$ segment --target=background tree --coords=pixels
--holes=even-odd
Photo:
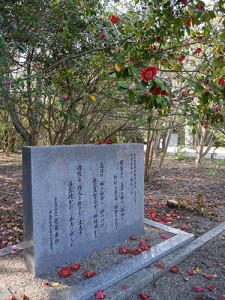
[[[136,116],[137,124],[149,122],[150,129],[155,127],[153,115],[157,117],[162,125],[162,119],[168,124],[173,123],[173,115],[183,116],[195,133],[197,126],[218,127],[224,125],[224,97],[225,93],[224,42],[225,35],[224,24],[224,0],[214,1],[213,6],[208,6],[202,1],[195,0],[157,1],[136,1],[123,2],[126,7],[119,10],[119,3],[109,9],[106,1],[48,1],[7,1],[6,5],[1,4],[0,32],[1,62],[0,82],[1,86],[1,108],[10,114],[14,126],[28,145],[51,144],[87,143],[99,137],[104,140],[109,136],[128,128]],[[103,130],[108,127],[113,130]],[[215,109],[219,106],[220,110]]]

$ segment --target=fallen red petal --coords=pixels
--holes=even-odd
[[[181,228],[182,230],[187,231],[189,230],[189,226],[185,225],[184,224]]]
[[[70,265],[70,269],[73,271],[76,271],[80,269],[80,264],[76,263],[74,263]]]
[[[166,234],[162,234],[161,236],[164,240],[168,239],[168,236]]]
[[[204,290],[204,288],[200,286],[197,286],[194,288],[196,292],[203,292]]]
[[[126,247],[122,246],[120,247],[119,248],[119,253],[124,254],[125,254],[129,251],[128,250]]]
[[[132,235],[130,239],[133,240],[138,240],[138,237],[133,235]]]
[[[143,249],[139,248],[132,251],[133,256],[134,255],[137,255],[141,253],[143,251],[141,250]]]
[[[148,199],[149,201],[153,201],[155,200],[151,197],[149,197]]]
[[[212,283],[211,283],[206,286],[207,288],[207,290],[208,288],[210,292],[214,292],[215,291],[217,287]]]
[[[176,266],[172,266],[174,267],[171,267],[169,271],[173,273],[179,273],[180,271]]]
[[[143,251],[150,250],[151,246],[147,244],[146,244],[142,246],[141,247],[141,248]]]
[[[84,276],[88,278],[96,275],[96,272],[93,272],[89,270],[86,270],[83,274]]]
[[[172,217],[177,217],[177,212],[176,211],[172,211],[171,214]]]
[[[140,248],[141,247],[146,245],[146,241],[145,240],[141,240],[139,243]]]
[[[161,218],[161,222],[163,223],[167,222],[167,218],[164,216],[162,217]]]
[[[167,219],[167,223],[171,223],[173,221],[172,217],[168,217]]]
[[[100,290],[96,292],[95,297],[97,299],[105,299],[106,295],[104,291],[102,290]]]
[[[127,287],[129,286],[125,285],[121,287],[123,290],[127,290],[129,288]]]
[[[145,294],[140,293],[139,296],[140,299],[145,300],[149,300],[149,297]]]
[[[193,276],[195,274],[192,269],[190,269],[186,271],[188,275]]]
[[[205,273],[202,273],[203,276],[208,279],[214,278],[214,275]]]
[[[164,263],[160,262],[158,262],[154,265],[158,268],[161,269],[165,269],[165,267]]]

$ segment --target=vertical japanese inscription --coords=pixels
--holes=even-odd
[[[59,243],[59,222],[58,207],[58,200],[55,196],[54,201],[54,243],[55,245]]]
[[[117,231],[118,227],[118,223],[119,225],[118,218],[119,207],[118,202],[118,176],[116,175],[114,175],[114,202],[115,200],[114,207],[114,224]]]
[[[130,154],[130,188],[131,194],[133,198],[135,203],[136,203],[137,199],[136,188],[136,178],[137,180],[136,175],[136,154],[134,153],[132,154]]]
[[[105,200],[104,183],[103,179],[104,175],[104,165],[101,161],[100,166],[100,228],[103,228],[105,225]]]
[[[82,235],[83,233],[84,226],[83,209],[83,203],[82,199],[83,193],[82,173],[82,165],[78,165],[77,170],[77,179],[78,183],[77,188],[77,202],[78,212],[79,226],[78,224],[79,230],[79,235]]]
[[[136,157],[136,153],[133,153],[133,164],[134,172],[133,174],[134,178],[133,182],[134,180],[134,201],[136,204],[137,200],[137,172]]]
[[[94,235],[96,239],[98,236],[98,230],[99,226],[98,215],[98,197],[97,184],[97,180],[95,176],[92,181],[93,193],[93,203],[94,213],[93,217],[94,231]]]
[[[52,220],[53,222],[52,210],[49,210],[49,236],[50,240],[49,238],[50,244],[50,250],[53,250],[53,224]]]
[[[125,216],[125,206],[124,199],[125,201],[124,192],[124,180],[123,182],[124,178],[124,161],[122,160],[120,160],[120,169],[119,167],[120,171],[120,213],[121,221],[123,221]]]
[[[74,183],[71,181],[69,181],[68,186],[68,193],[69,209],[70,213],[69,224],[69,230],[70,242],[70,246],[73,247],[75,246],[75,218],[73,213],[74,201]]]

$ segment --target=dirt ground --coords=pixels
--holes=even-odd
[[[225,219],[225,161],[217,160],[207,160],[202,167],[198,169],[195,168],[194,161],[186,158],[180,161],[175,157],[168,157],[161,172],[157,178],[145,184],[145,217],[191,232],[198,236],[204,233]],[[0,156],[0,248],[22,241],[23,236],[22,215],[22,169],[21,154],[17,153],[7,157]],[[174,200],[178,202],[179,206],[174,208],[167,206],[167,200]]]

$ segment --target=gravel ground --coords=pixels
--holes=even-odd
[[[49,298],[49,296],[61,291],[66,288],[84,280],[88,280],[83,275],[84,271],[89,269],[94,272],[99,273],[113,265],[131,257],[133,254],[120,254],[118,250],[120,246],[124,246],[130,249],[137,249],[140,241],[141,240],[145,239],[147,243],[151,245],[151,247],[159,243],[163,242],[162,234],[166,234],[170,239],[173,235],[164,231],[148,226],[145,229],[145,234],[138,237],[138,240],[127,240],[122,243],[117,244],[113,247],[100,251],[85,258],[83,258],[76,262],[81,265],[81,269],[73,273],[71,277],[65,278],[58,277],[59,268],[54,271],[42,275],[41,278],[34,278],[27,270],[24,264],[23,259],[22,251],[17,252],[15,255],[5,255],[0,258],[0,263],[1,267],[0,272],[0,279],[7,288],[20,299],[21,295],[26,294],[30,300],[45,300]],[[59,285],[53,287],[54,283],[60,283]]]
[[[177,266],[180,271],[180,273],[167,272],[164,276],[159,278],[126,300],[131,300],[140,299],[139,293],[147,295],[149,300],[210,300],[225,300],[225,231],[223,233],[214,238],[200,248]],[[195,292],[195,286],[200,286],[204,288],[204,292]],[[192,276],[188,275],[187,270],[196,270],[197,272]],[[214,275],[213,277],[208,279],[202,275],[205,274]]]

